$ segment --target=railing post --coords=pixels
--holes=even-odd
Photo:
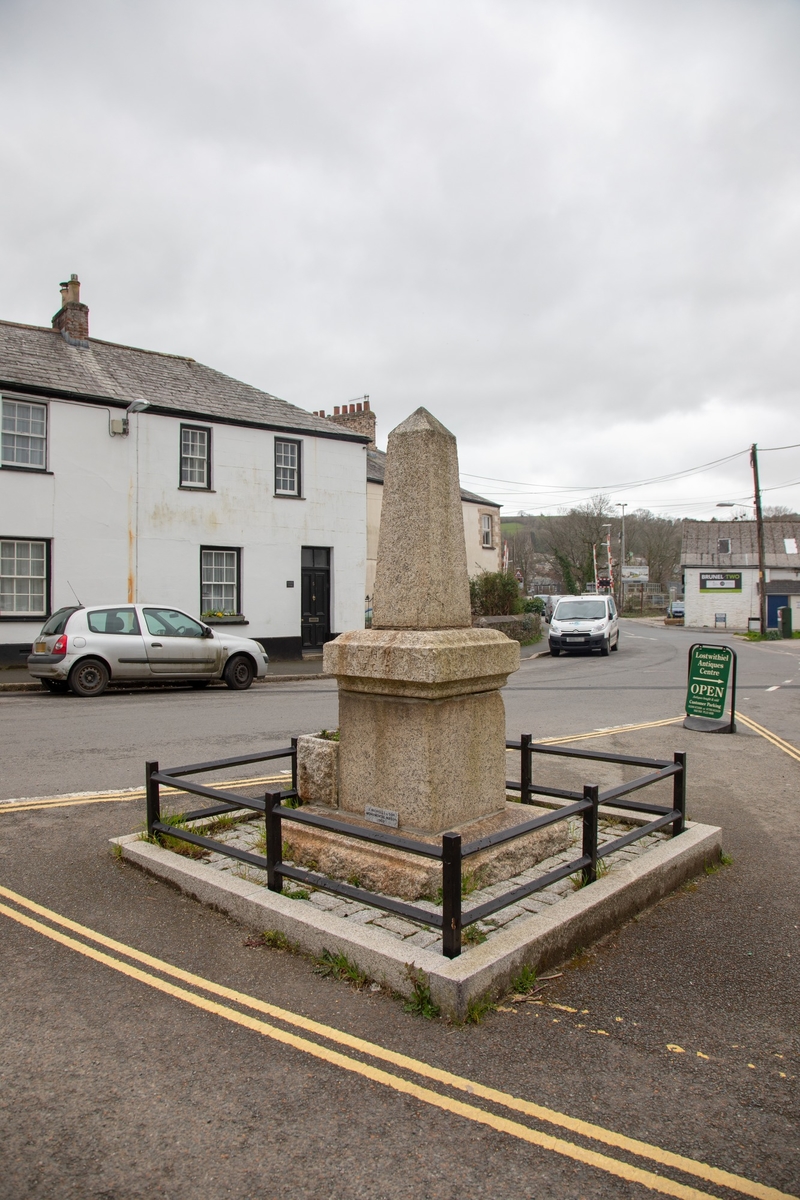
[[[531,788],[532,784],[532,754],[530,748],[533,736],[529,734],[521,734],[520,745],[521,763],[520,761],[521,803],[526,804],[532,804]]]
[[[293,751],[291,758],[291,788],[295,793],[297,790],[297,747],[298,741],[297,737],[291,737],[291,744]]]
[[[677,836],[685,830],[686,810],[686,752],[674,752],[674,763],[680,764],[681,770],[673,776],[673,808],[679,812],[679,817],[674,820],[672,826],[672,837]]]
[[[442,839],[442,880],[443,954],[451,959],[461,955],[461,835],[445,832]]]
[[[152,837],[154,833],[154,824],[161,821],[160,806],[160,791],[159,784],[152,776],[158,773],[159,765],[157,761],[147,761],[146,766],[146,816],[148,836]]]
[[[282,825],[280,812],[281,802],[281,790],[265,792],[266,859],[267,863],[267,885],[269,890],[280,893],[282,889],[283,878],[279,870],[282,860]]]
[[[597,874],[598,814],[599,800],[599,785],[587,785],[583,788],[584,800],[591,801],[591,806],[583,811],[583,835],[582,854],[590,859],[589,865],[583,868],[583,876],[584,884],[596,882]]]

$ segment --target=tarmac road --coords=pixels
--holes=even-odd
[[[442,1200],[588,1200],[661,1195],[774,1198],[800,1192],[800,1143],[797,1105],[800,888],[799,762],[754,732],[709,737],[671,725],[604,736],[590,746],[654,755],[689,753],[689,807],[693,818],[722,824],[732,863],[678,892],[572,963],[538,995],[544,1004],[502,1004],[480,1024],[457,1027],[408,1015],[392,997],[319,976],[307,958],[247,942],[238,926],[112,857],[107,839],[141,824],[141,802],[123,801],[35,810],[0,807],[0,930],[3,983],[0,993],[0,1194],[12,1200],[168,1198]],[[227,753],[337,721],[332,685],[309,682],[244,693],[148,693],[91,700],[20,694],[0,697],[5,795],[42,795],[139,783],[145,753],[176,762]],[[627,622],[618,656],[528,661],[505,691],[509,731],[551,736],[664,719],[680,713],[688,635]],[[797,661],[778,643],[740,647],[741,710],[799,746],[796,696]],[[344,1031],[469,1080],[472,1094],[340,1043]],[[249,1008],[248,996],[328,1025],[329,1037]],[[480,1084],[551,1109],[546,1120],[481,1095]],[[128,947],[201,977],[195,984],[129,957]],[[122,944],[109,946],[58,922],[65,917]],[[306,1041],[290,1045],[251,1023],[254,1019]],[[239,990],[244,1000],[219,999],[214,984]],[[623,1143],[620,1134],[650,1143],[650,1152]],[[661,1150],[694,1160],[676,1166]],[[568,1127],[575,1117],[597,1128]],[[742,1176],[719,1180],[715,1168]]]

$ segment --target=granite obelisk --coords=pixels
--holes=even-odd
[[[495,630],[471,628],[469,589],[455,436],[422,407],[389,435],[375,586],[373,628],[345,633],[324,647],[324,672],[337,676],[340,712],[339,806],[360,815],[372,807],[396,815],[398,828],[437,834],[504,809],[505,800],[505,714],[500,689],[519,664],[519,645]]]

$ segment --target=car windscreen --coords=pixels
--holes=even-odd
[[[68,619],[74,612],[78,611],[78,606],[69,606],[60,608],[54,612],[43,626],[41,630],[41,635],[59,635],[64,632]]]
[[[602,619],[606,616],[605,601],[588,599],[586,600],[572,600],[559,602],[554,614],[554,618],[559,621]]]

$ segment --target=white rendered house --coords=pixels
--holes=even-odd
[[[81,303],[76,276],[62,286],[62,305],[50,328],[0,322],[0,393],[2,397],[2,453],[0,457],[0,665],[22,665],[34,636],[49,613],[64,605],[133,601],[164,603],[225,623],[260,641],[274,657],[293,657],[363,623],[366,558],[366,468],[368,439],[190,359],[90,339],[87,306]]]

